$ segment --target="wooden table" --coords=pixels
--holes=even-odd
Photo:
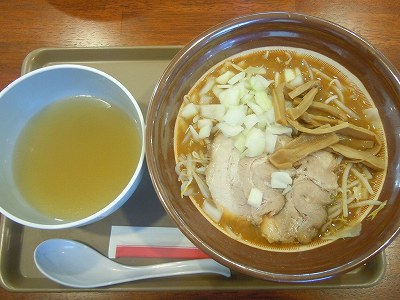
[[[94,1],[74,0],[2,0],[0,4],[0,85],[1,89],[20,75],[21,62],[30,51],[42,47],[69,47],[183,45],[206,29],[223,21],[246,14],[267,11],[286,11],[303,13],[324,18],[344,26],[365,38],[384,54],[400,70],[400,1],[394,0],[360,0],[343,1],[331,0],[299,1],[291,0],[269,1],[246,1],[240,0],[220,1],[212,0],[208,1],[190,0],[143,1],[103,0]],[[373,288],[348,290],[343,289],[323,290],[275,291],[259,292],[255,291],[237,292],[191,292],[179,293],[175,292],[97,293],[80,292],[76,293],[11,293],[0,289],[0,299],[89,299],[93,298],[106,299],[148,299],[163,298],[167,299],[222,298],[265,298],[269,297],[279,299],[343,299],[347,298],[366,299],[398,299],[400,292],[400,239],[398,238],[386,250],[388,265],[384,280]]]

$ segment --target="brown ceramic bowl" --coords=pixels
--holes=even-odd
[[[242,17],[226,22],[203,33],[181,50],[172,61],[161,78],[153,94],[147,114],[146,151],[148,167],[157,193],[165,209],[181,230],[192,242],[216,260],[233,269],[252,276],[275,281],[312,281],[331,277],[348,271],[364,263],[386,247],[400,231],[400,201],[399,197],[400,179],[400,93],[400,75],[393,65],[378,51],[366,41],[352,32],[333,23],[310,16],[288,13],[261,13]],[[379,200],[387,200],[387,206],[372,221],[364,220],[361,235],[354,238],[338,240],[328,245],[312,250],[291,253],[271,252],[254,248],[230,238],[207,221],[189,199],[180,197],[180,184],[174,171],[173,134],[175,120],[184,96],[198,79],[211,67],[225,58],[245,50],[260,47],[278,45],[304,48],[318,52],[334,60],[345,67],[358,77],[368,90],[378,109],[387,135],[389,168]]]

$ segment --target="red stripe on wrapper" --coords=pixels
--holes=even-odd
[[[205,253],[197,248],[168,247],[146,246],[116,246],[116,258],[123,257],[131,257],[154,258],[161,258],[196,259],[211,258]]]

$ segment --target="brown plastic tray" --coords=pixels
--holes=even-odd
[[[111,225],[146,226],[174,226],[159,202],[146,169],[140,185],[133,195],[123,207],[108,217],[98,222],[81,228],[50,231],[33,229],[18,224],[4,217],[1,218],[0,228],[1,232],[0,247],[0,279],[2,288],[12,291],[67,291],[75,289],[62,286],[47,279],[36,269],[33,259],[33,252],[36,246],[44,240],[51,238],[66,238],[81,241],[93,247],[103,254],[107,255]],[[25,58],[22,67],[22,74],[44,66],[65,63],[81,64],[97,68],[106,72],[118,79],[130,90],[140,105],[145,115],[154,86],[169,62],[181,47],[165,47],[105,48],[85,48],[39,49],[32,52]],[[385,254],[381,252],[365,265],[349,273],[326,280],[311,283],[291,284],[277,283],[260,280],[241,274],[233,272],[231,279],[215,275],[194,275],[137,281],[104,288],[98,290],[116,291],[177,290],[258,290],[281,289],[316,288],[348,288],[369,287],[378,283],[384,275],[386,267]],[[125,258],[116,260],[126,264],[141,264],[161,262],[161,259],[141,259]]]

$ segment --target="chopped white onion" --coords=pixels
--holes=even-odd
[[[290,80],[289,84],[296,87],[304,83],[303,77],[301,71],[297,66],[294,70],[295,76],[292,80]]]
[[[200,105],[209,104],[211,102],[212,98],[211,96],[205,95],[201,95],[200,98],[199,103]]]
[[[241,98],[241,102],[244,104],[251,103],[255,101],[254,97],[254,93],[252,92],[250,92],[246,94]]]
[[[249,107],[257,116],[262,114],[264,111],[262,107],[261,107],[257,104],[253,102],[248,102],[247,104]]]
[[[204,125],[206,126],[202,126],[199,131],[198,135],[200,139],[203,139],[209,137],[211,132],[212,126],[213,125]]]
[[[249,88],[246,80],[243,80],[234,85],[239,91],[239,98],[241,99],[247,94],[251,91],[250,90]]]
[[[201,105],[200,108],[200,115],[204,118],[213,119],[218,121],[222,121],[224,117],[226,108],[225,107],[223,104],[210,104],[206,105]]]
[[[221,89],[227,89],[232,87],[232,85],[228,84],[223,84],[225,85],[220,84],[222,85],[217,85],[215,86]]]
[[[236,86],[232,86],[231,88],[223,90],[219,93],[218,97],[220,101],[220,103],[225,105],[226,106],[235,105],[239,105],[240,101],[240,89]]]
[[[223,119],[223,121],[232,126],[242,125],[246,116],[246,115],[241,106],[230,106],[227,111]]]
[[[200,118],[201,117],[197,114],[198,115],[194,116],[192,121],[193,123],[197,123]]]
[[[271,154],[275,152],[275,150],[277,139],[278,136],[269,132],[266,132],[265,135],[266,139],[265,148],[265,152],[269,154]]]
[[[230,65],[237,70],[241,72],[244,72],[244,69],[239,66],[239,65],[232,63]]]
[[[246,139],[245,135],[241,133],[242,134],[237,135],[235,139],[234,145],[237,150],[242,153],[245,149],[246,148],[245,143]]]
[[[295,72],[296,76],[301,76],[302,74],[301,75],[301,70],[297,67],[295,67]]]
[[[203,203],[202,208],[205,213],[215,222],[217,223],[221,220],[223,212],[209,203],[206,199]]]
[[[232,126],[224,122],[221,122],[216,125],[219,130],[227,137],[232,137],[237,135],[241,132],[242,132],[244,128],[243,127],[239,125],[235,126]]]
[[[266,69],[262,67],[258,67],[250,66],[246,68],[245,72],[249,74],[266,74]]]
[[[255,208],[259,208],[260,207],[262,203],[263,195],[262,191],[254,187],[253,187],[250,192],[247,202],[249,205]]]
[[[224,84],[228,83],[228,82],[235,74],[235,73],[229,70],[227,71],[216,78],[216,82],[219,84]]]
[[[199,93],[200,95],[204,95],[210,91],[211,91],[215,83],[215,79],[214,77],[210,77],[202,88]]]
[[[289,84],[296,87],[302,85],[304,82],[302,75],[300,74],[301,75],[297,75],[294,79],[289,82]]]
[[[287,188],[287,186],[292,184],[292,179],[289,174],[288,172],[280,171],[276,171],[271,174],[271,187],[274,188],[283,189]]]
[[[244,119],[244,124],[247,129],[250,129],[256,125],[259,121],[259,119],[256,114],[253,113],[253,114],[246,115]]]
[[[260,75],[257,74],[257,75],[250,77],[250,84],[252,89],[256,91],[265,91],[272,82],[273,84],[273,80],[268,80],[264,77]]]
[[[374,125],[378,123],[379,125],[379,114],[377,108],[373,107],[366,109],[362,112],[364,113],[367,120],[374,124]]]
[[[217,97],[219,97],[219,94],[224,90],[220,88],[215,85],[214,85],[212,89],[213,94]]]
[[[273,134],[281,135],[284,134],[289,136],[290,138],[292,134],[292,128],[290,127],[283,126],[279,124],[275,124],[267,128],[267,131]]]
[[[258,104],[265,112],[273,107],[272,100],[271,96],[267,94],[268,93],[264,90],[260,90],[255,92],[255,96],[254,94],[256,104]]]
[[[370,121],[376,120],[379,116],[379,114],[377,108],[373,107],[366,109],[364,109],[364,113],[367,119]]]
[[[275,123],[276,119],[275,121],[275,111],[273,107],[271,109],[266,112],[267,120],[269,124],[271,124]]]
[[[246,74],[245,72],[241,72],[235,75],[231,78],[229,79],[227,83],[232,85],[235,84],[244,78]]]
[[[290,68],[285,68],[284,70],[284,74],[285,82],[289,82],[293,80],[294,78],[295,80],[296,75],[295,70]]]
[[[264,134],[262,130],[258,128],[254,127],[250,129],[250,130],[246,137],[246,140],[245,145],[247,148],[246,152],[246,156],[250,157],[254,157],[262,154],[265,150],[265,144],[266,142]]]
[[[268,111],[259,115],[258,118],[259,120],[257,126],[258,128],[263,130],[268,126],[270,126],[271,122],[269,122],[269,116]]]
[[[213,123],[211,119],[199,119],[197,123],[197,125],[200,129],[201,128],[205,126],[209,126],[212,127],[213,125]]]
[[[181,112],[181,116],[186,119],[193,118],[191,117],[195,116],[198,112],[197,106],[193,103],[189,103],[183,107]]]

